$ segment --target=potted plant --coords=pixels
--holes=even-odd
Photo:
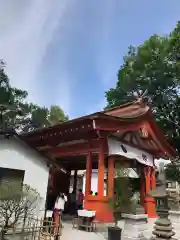
[[[116,173],[114,187],[114,197],[111,199],[109,199],[109,204],[111,209],[113,213],[114,221],[114,226],[110,227],[108,227],[108,240],[120,240],[121,238],[121,234],[122,230],[118,225],[118,221],[123,218],[122,217],[122,213],[130,213],[132,209],[133,201],[132,199],[133,195],[130,183],[128,176],[128,169],[122,168],[118,166],[116,168]]]

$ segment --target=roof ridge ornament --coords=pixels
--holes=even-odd
[[[142,107],[146,106],[148,102],[148,99],[146,95],[147,95],[148,91],[147,88],[144,92],[141,90],[136,90],[133,94],[136,99],[135,102],[137,103]]]

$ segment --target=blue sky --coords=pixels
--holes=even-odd
[[[117,72],[122,62],[122,58],[126,53],[129,45],[139,45],[152,34],[166,34],[170,32],[180,18],[180,0],[154,0],[148,1],[144,0],[93,0],[89,1],[81,0],[12,0],[0,0],[0,4],[4,7],[0,9],[0,56],[4,59],[7,64],[7,71],[11,81],[12,85],[25,89],[29,92],[29,100],[37,103],[43,106],[49,106],[52,104],[59,104],[71,118],[101,110],[106,105],[105,98],[105,91],[115,86],[117,78]]]

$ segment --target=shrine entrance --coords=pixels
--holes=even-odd
[[[49,173],[49,179],[47,192],[46,201],[46,210],[51,211],[54,209],[55,203],[56,200],[58,195],[60,192],[65,193],[68,197],[69,192],[70,178],[71,177],[69,173],[63,171],[59,168],[57,168],[51,167]]]
[[[109,208],[109,199],[113,197],[114,193],[114,187],[115,165],[117,161],[124,167],[136,169],[140,177],[140,200],[145,212],[150,217],[156,217],[155,204],[154,199],[148,195],[152,189],[156,187],[154,158],[173,158],[176,154],[174,149],[168,144],[163,135],[157,126],[153,121],[150,107],[142,101],[138,100],[106,111],[96,113],[79,118],[48,128],[43,129],[27,134],[23,136],[27,142],[45,155],[52,159],[55,164],[65,169],[67,176],[70,176],[70,171],[85,170],[86,172],[85,194],[84,201],[84,208],[88,210],[92,210],[96,211],[96,220],[109,222],[113,220],[112,212]],[[98,169],[97,195],[91,196],[91,183],[92,169]],[[59,180],[63,186],[69,184],[69,180],[59,176]],[[107,190],[104,194],[104,177],[107,172]]]

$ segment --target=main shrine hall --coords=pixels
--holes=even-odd
[[[142,98],[137,100],[117,107],[78,118],[50,127],[37,130],[23,135],[22,138],[31,146],[39,151],[44,155],[51,159],[53,163],[62,169],[62,171],[54,170],[54,176],[56,175],[55,185],[60,187],[64,193],[68,193],[70,178],[70,172],[73,170],[86,170],[86,177],[84,203],[84,208],[88,210],[92,210],[96,211],[96,216],[97,220],[107,222],[112,221],[113,217],[112,212],[109,207],[109,199],[113,197],[114,193],[115,170],[116,162],[125,168],[130,168],[137,169],[140,177],[140,201],[145,213],[151,218],[156,217],[155,202],[153,198],[149,195],[152,189],[156,187],[155,170],[155,166],[154,159],[164,158],[165,159],[173,159],[176,155],[175,150],[169,145],[161,131],[153,120],[151,108],[145,102]],[[91,179],[92,169],[98,169],[97,195],[91,196]],[[107,194],[104,193],[104,180],[105,170],[107,173]]]

